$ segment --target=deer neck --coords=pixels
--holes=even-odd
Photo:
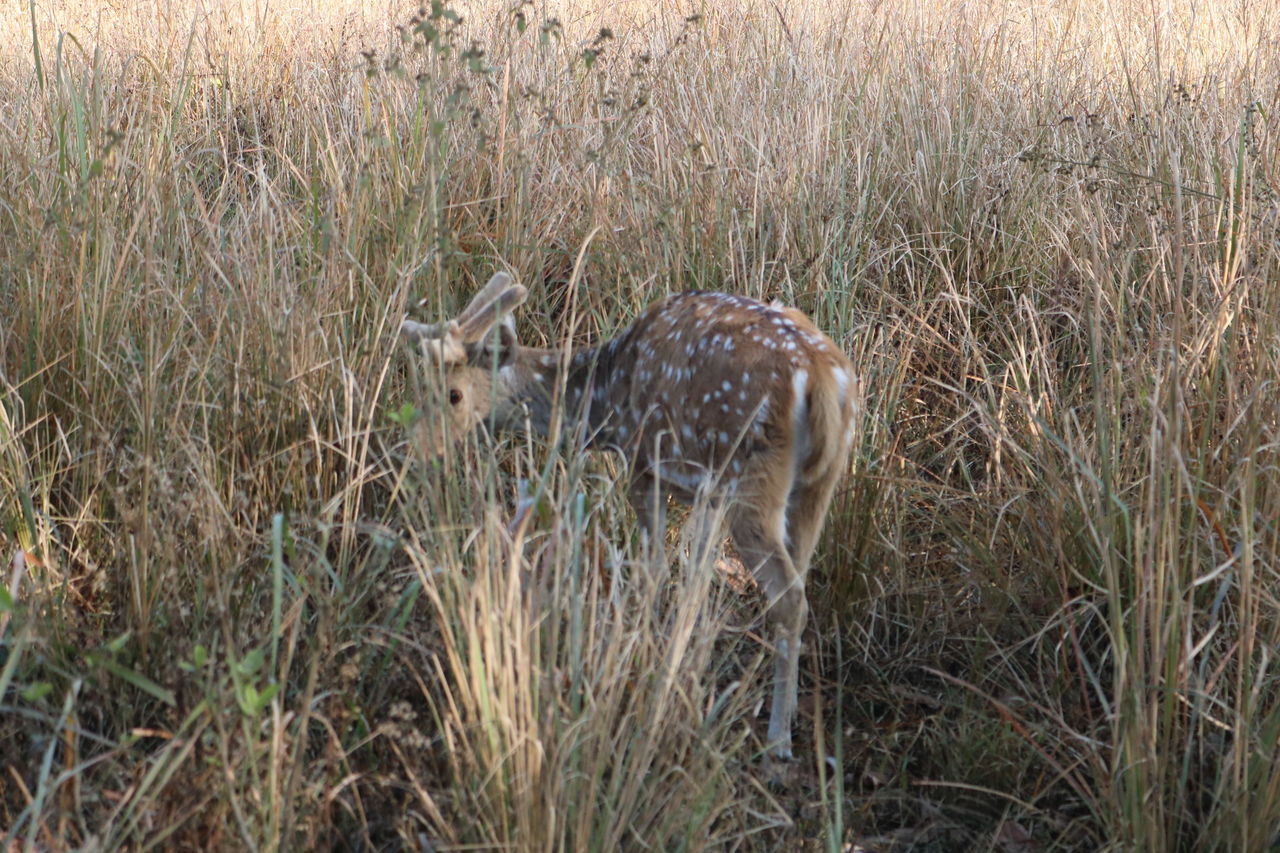
[[[506,403],[495,411],[498,426],[509,429],[521,429],[527,424],[537,435],[548,436],[557,411],[562,418],[561,429],[567,432],[584,427],[589,445],[599,441],[608,413],[608,406],[601,401],[608,400],[612,379],[610,367],[599,347],[585,347],[572,349],[520,347],[512,363],[500,372],[502,387],[499,396]]]

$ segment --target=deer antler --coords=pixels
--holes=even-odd
[[[405,319],[402,323],[400,331],[401,336],[417,344],[424,355],[434,362],[445,365],[465,363],[467,355],[461,327],[456,320],[427,324]]]
[[[414,320],[404,320],[401,324],[401,336],[418,344],[424,354],[440,364],[460,364],[467,360],[467,344],[479,341],[501,320],[523,302],[530,292],[521,284],[513,284],[508,273],[495,273],[455,319],[434,323],[418,323]]]
[[[406,319],[402,322],[401,335],[419,344],[424,354],[441,364],[455,364],[465,362],[467,357],[466,345],[481,340],[495,324],[512,311],[528,297],[526,288],[518,284],[513,284],[511,276],[503,271],[493,275],[489,281],[471,300],[463,311],[456,319],[430,324],[426,324]]]

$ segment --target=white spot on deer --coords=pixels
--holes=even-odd
[[[784,545],[788,544],[789,534],[787,520],[787,516],[784,508],[777,513],[774,522],[775,528],[774,532],[778,541]],[[781,655],[785,654],[785,639],[780,639],[778,645],[778,654]]]
[[[770,398],[768,394],[764,394],[757,405],[755,420],[757,424],[762,426],[767,419],[769,410]]]
[[[807,456],[809,448],[809,425],[807,405],[808,374],[807,370],[796,370],[792,377],[792,386],[793,394],[792,405],[793,447],[793,479],[799,470],[801,460]]]
[[[701,487],[705,478],[704,472],[697,467],[688,465],[683,465],[684,470],[679,470],[672,466],[665,466],[659,469],[657,473],[660,479],[668,483],[691,493],[697,492]]]
[[[842,368],[838,368],[832,371],[832,375],[836,385],[839,404],[842,409],[845,407],[848,396],[848,391],[851,380],[848,371]]]

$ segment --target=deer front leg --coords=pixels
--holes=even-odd
[[[658,479],[647,472],[638,471],[632,475],[628,497],[636,515],[641,531],[641,542],[642,552],[651,576],[658,578],[666,571],[667,565],[665,556],[666,498]]]
[[[802,578],[794,567],[784,544],[784,508],[778,507],[767,514],[748,506],[737,510],[730,522],[734,542],[746,565],[753,573],[766,597],[768,608],[766,620],[772,626],[775,639],[774,681],[767,738],[769,750],[774,757],[785,760],[793,759],[791,740],[792,724],[797,705],[798,675],[802,634],[807,621],[808,609]]]

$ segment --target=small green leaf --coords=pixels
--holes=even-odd
[[[257,672],[262,666],[265,660],[265,652],[260,648],[255,648],[250,652],[236,664],[236,671],[243,675],[251,675]]]
[[[258,690],[251,684],[245,684],[241,689],[238,699],[242,712],[247,716],[252,716],[257,714]]]
[[[268,706],[274,696],[278,693],[279,685],[272,682],[261,690],[251,684],[246,684],[240,689],[239,704],[243,713],[247,716],[257,716]]]
[[[409,403],[406,403],[397,410],[388,413],[388,418],[395,423],[403,427],[408,427],[416,417],[418,413],[416,407]]]
[[[430,24],[425,21],[417,25],[416,30],[421,34],[428,45],[434,44],[439,34],[438,30]]]
[[[204,667],[208,660],[208,649],[202,644],[197,644],[193,650],[192,660],[179,662],[179,668],[186,672],[191,673]]]
[[[32,684],[22,691],[22,697],[29,702],[36,702],[42,699],[49,694],[53,690],[53,686],[50,682],[44,681],[40,681]]]
[[[561,24],[558,19],[553,17],[548,19],[541,25],[540,29],[539,40],[541,45],[546,46],[549,42],[551,37],[560,38],[562,34],[561,31]]]
[[[0,584],[0,613],[5,613],[12,612],[15,608],[15,603],[13,598],[6,586]]]
[[[280,685],[274,682],[269,684],[259,692],[259,709],[265,708],[278,693]]]
[[[176,706],[176,699],[173,692],[163,687],[147,677],[110,659],[106,659],[100,662],[104,669],[167,705]]]

